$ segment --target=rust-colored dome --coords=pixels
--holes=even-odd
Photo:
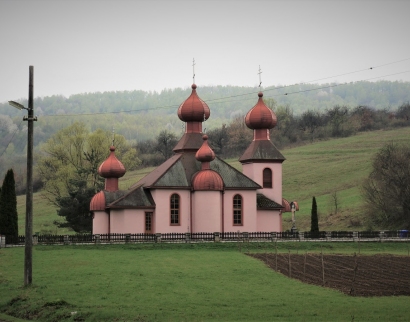
[[[111,151],[109,156],[100,166],[98,170],[99,175],[105,178],[119,178],[123,176],[126,172],[126,170],[123,164],[116,158],[115,153],[115,147],[111,145],[110,150]]]
[[[274,112],[266,106],[262,98],[264,93],[260,92],[258,93],[259,99],[257,103],[247,114],[245,118],[245,122],[248,128],[253,129],[272,129],[277,123],[277,118]]]
[[[105,210],[105,196],[103,191],[101,191],[94,195],[95,196],[91,199],[90,206],[90,211],[94,211]]]
[[[195,156],[198,161],[203,162],[210,162],[214,160],[215,158],[215,154],[208,144],[208,137],[207,135],[203,135],[203,143],[199,150],[197,151]]]
[[[178,116],[182,121],[187,122],[202,122],[208,119],[210,115],[210,110],[208,106],[205,102],[200,99],[196,92],[197,87],[194,83],[191,87],[192,87],[192,92],[190,96],[179,106],[178,111]]]
[[[193,189],[197,191],[200,190],[205,191],[209,190],[214,191],[220,191],[224,190],[224,185],[222,177],[215,171],[213,170],[208,169],[206,170],[202,170],[197,173],[194,177],[192,181],[192,185]]]

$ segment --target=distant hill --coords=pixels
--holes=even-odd
[[[315,196],[317,201],[319,217],[319,228],[324,231],[341,230],[363,230],[367,228],[363,212],[364,206],[360,191],[362,181],[370,172],[372,159],[376,152],[387,142],[409,142],[410,134],[410,127],[393,130],[366,132],[351,137],[322,141],[293,148],[283,149],[282,154],[287,158],[283,165],[283,195],[288,201],[297,200],[300,206],[300,211],[296,213],[296,223],[299,230],[304,231],[310,230],[310,216],[312,197]],[[34,231],[61,234],[70,233],[65,229],[57,229],[52,222],[57,219],[56,209],[43,198],[40,192],[34,194]],[[155,168],[148,168],[130,172],[120,179],[120,188],[125,190]],[[19,231],[24,232],[25,196],[18,196]],[[291,229],[291,213],[283,213],[283,230]],[[235,159],[226,161],[241,170],[241,164]],[[335,195],[337,199],[338,210],[335,214]]]
[[[184,130],[184,123],[179,120],[176,112],[178,107],[190,94],[192,88],[167,89],[160,92],[146,92],[142,90],[76,94],[67,98],[62,96],[38,97],[34,100],[35,114],[39,116],[34,128],[34,139],[35,151],[38,151],[38,146],[49,139],[54,133],[76,121],[83,121],[93,130],[100,128],[116,132],[135,144],[156,137],[162,129],[166,129],[173,132],[179,137]],[[276,106],[288,106],[297,116],[310,109],[323,111],[336,105],[345,105],[352,109],[361,104],[377,109],[396,109],[403,103],[410,101],[410,82],[398,82],[380,81],[378,82],[358,82],[350,84],[303,84],[283,87],[279,86],[263,88],[264,98],[269,100],[269,105],[274,107],[272,99],[276,101]],[[211,110],[211,116],[203,127],[209,130],[230,122],[234,117],[245,115],[256,102],[259,88],[231,86],[202,86],[198,86],[197,91],[201,98],[208,103]],[[5,102],[0,104],[0,176],[10,167],[24,168],[27,139],[26,124],[22,119],[24,112],[14,109]],[[16,169],[16,173],[25,171]],[[27,106],[27,101],[20,102]]]

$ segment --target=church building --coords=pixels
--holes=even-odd
[[[210,108],[196,93],[197,86],[193,83],[191,95],[178,107],[178,118],[185,123],[185,132],[173,150],[175,154],[143,178],[134,184],[127,190],[119,190],[118,180],[125,174],[126,170],[121,162],[115,157],[115,146],[110,148],[111,154],[101,165],[98,171],[99,175],[105,178],[105,188],[93,197],[90,204],[90,210],[93,215],[93,234],[136,233],[233,232],[282,232],[282,213],[291,210],[289,202],[282,198],[282,164],[285,159],[270,140],[269,131],[277,124],[277,118],[273,111],[264,104],[262,91],[258,95],[258,102],[245,116],[245,125],[254,131],[254,139],[240,159],[243,171],[239,171],[217,157],[208,143],[208,137],[202,133],[202,123],[210,117]]]

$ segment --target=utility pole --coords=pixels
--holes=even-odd
[[[24,272],[24,286],[28,286],[32,284],[32,268],[33,226],[33,133],[34,121],[37,121],[37,117],[34,116],[33,95],[33,89],[34,67],[29,65],[29,89],[28,108],[17,102],[13,101],[9,101],[10,105],[20,110],[24,109],[28,111],[28,116],[23,117],[23,120],[28,122],[27,158],[27,176],[26,199],[26,210],[25,233],[25,249]]]
[[[37,119],[34,118],[33,95],[33,89],[34,67],[29,65],[29,87],[28,110],[28,117],[22,120],[27,120],[28,124],[27,160],[27,177],[26,200],[26,213],[25,236],[25,250],[24,273],[24,286],[28,286],[32,284],[32,268],[33,226],[33,129],[34,125],[33,122]]]

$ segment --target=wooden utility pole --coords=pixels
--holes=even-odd
[[[33,129],[34,125],[33,122],[37,119],[34,117],[33,96],[33,89],[34,67],[29,65],[29,87],[28,110],[28,117],[23,119],[28,122],[28,131],[27,154],[27,177],[26,200],[26,212],[25,235],[25,250],[24,273],[24,286],[28,286],[32,284],[32,268],[33,226]]]

